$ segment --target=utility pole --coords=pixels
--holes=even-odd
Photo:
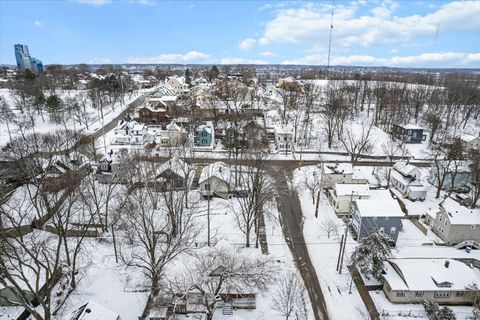
[[[341,255],[343,246],[344,236],[343,234],[340,242],[340,244],[339,253],[337,261],[337,264],[336,271],[338,271],[340,263]]]
[[[346,242],[348,235],[348,228],[350,224],[351,218],[351,206],[353,198],[353,195],[354,191],[351,192],[350,203],[350,208],[348,216],[348,219],[345,228],[345,236],[343,240],[344,240],[342,254],[341,252],[341,257],[339,269],[339,274],[341,274],[342,269],[343,265],[344,257],[346,246]]]
[[[318,218],[319,205],[320,201],[321,190],[319,190],[317,194],[317,201],[316,206],[315,217]]]
[[[207,244],[210,248],[211,244],[210,239],[210,200],[211,196],[210,192],[211,188],[210,183],[210,178],[208,181],[209,183],[205,186],[207,186],[208,195],[207,193],[208,198],[207,203]]]

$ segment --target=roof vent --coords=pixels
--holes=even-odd
[[[445,262],[445,268],[448,268],[449,267],[449,263],[450,263],[447,259]]]

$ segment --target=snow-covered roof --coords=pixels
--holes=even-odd
[[[414,130],[423,129],[422,127],[412,124],[406,124],[402,125],[400,124],[399,126],[404,128],[405,129],[412,129]]]
[[[479,280],[475,272],[464,263],[450,259],[391,259],[385,264],[386,274],[383,276],[393,290],[426,291],[461,291],[474,288],[479,285]],[[392,267],[397,266],[397,271]]]
[[[176,102],[177,98],[177,96],[175,95],[166,95],[164,96],[160,97],[161,101],[168,102]]]
[[[355,196],[367,196],[370,194],[369,185],[367,184],[344,184],[336,183],[334,188],[337,195],[338,196],[349,196],[353,194]]]
[[[394,169],[400,173],[405,176],[412,175],[416,172],[413,171],[417,170],[417,167],[413,165],[409,164],[405,161],[397,161],[393,166]]]
[[[70,314],[65,320],[119,320],[119,315],[97,303],[92,301],[90,301],[79,308]]]
[[[404,215],[397,201],[391,198],[389,199],[379,199],[364,199],[354,200],[357,206],[359,213],[361,217],[403,217]]]
[[[328,163],[324,163],[324,173],[327,174],[353,174],[353,168],[351,163],[340,163],[334,164]]]
[[[203,131],[205,131],[211,134],[212,132],[212,127],[211,127],[208,125],[198,125],[200,126],[196,127],[196,131],[198,132]]]
[[[472,135],[467,134],[463,134],[460,136],[460,140],[461,140],[468,143],[476,139],[480,139],[480,137],[476,137]]]
[[[187,173],[188,168],[188,164],[186,163],[182,160],[175,157],[172,157],[172,158],[165,162],[156,169],[156,176],[160,175],[162,173],[167,170],[170,170],[179,176],[183,178],[185,178],[185,173]]]
[[[178,126],[173,120],[171,123],[166,126],[166,130],[169,131],[174,131],[178,132],[182,131],[182,127]]]
[[[133,131],[142,131],[145,127],[146,126],[142,123],[135,123],[133,127],[132,128]]]
[[[230,169],[226,163],[222,162],[215,162],[203,168],[199,179],[199,183],[201,183],[211,177],[216,177],[228,183],[231,181],[231,173]]]
[[[416,180],[413,180],[403,175],[399,172],[395,170],[392,170],[391,173],[391,178],[393,178],[401,183],[406,186],[413,187],[421,187],[423,186],[420,181]]]
[[[278,134],[293,134],[293,128],[291,126],[287,125],[279,125],[275,126],[275,133]]]
[[[480,210],[476,209],[471,209],[461,205],[457,202],[450,198],[446,198],[440,205],[447,213],[450,223],[455,225],[480,225]]]

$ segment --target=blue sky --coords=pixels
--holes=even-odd
[[[13,44],[17,43],[28,44],[32,56],[42,59],[45,64],[56,63],[68,64],[87,63],[274,63],[323,65],[327,63],[331,8],[331,1],[310,2],[304,1],[283,1],[271,2],[249,1],[206,1],[98,0],[44,1],[0,0],[0,64],[14,64]],[[464,1],[366,0],[345,1],[335,0],[334,12],[331,65],[378,65],[408,67],[451,67],[480,68],[480,1]]]

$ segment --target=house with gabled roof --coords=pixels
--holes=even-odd
[[[420,180],[421,174],[419,169],[415,166],[403,161],[398,161],[400,162],[395,163],[390,173],[390,182],[392,186],[400,192],[401,192],[403,196],[412,200],[425,200],[427,192],[427,188],[422,184]]]
[[[369,184],[350,184],[336,183],[332,189],[328,189],[326,194],[334,210],[337,215],[347,215],[350,211],[351,201],[359,199],[368,199],[370,195]]]
[[[384,272],[382,280],[383,284],[383,290],[387,298],[393,303],[422,303],[426,300],[433,301],[443,305],[471,305],[476,296],[478,295],[480,282],[476,273],[473,268],[459,261],[451,259],[429,258],[406,258],[402,259],[389,259],[384,265]]]
[[[480,210],[467,208],[451,198],[447,198],[440,203],[440,207],[436,214],[435,219],[433,222],[432,231],[443,240],[446,244],[451,245],[457,244],[469,240],[480,242]]]
[[[362,199],[354,200],[351,205],[352,228],[358,241],[367,236],[372,232],[377,231],[383,232],[395,243],[399,234],[403,227],[402,220],[404,214],[399,205],[398,202],[391,197],[388,191],[385,191],[380,198]]]
[[[210,164],[203,168],[198,181],[199,185],[199,189],[204,197],[219,196],[225,198],[229,195],[233,188],[232,189],[233,176],[230,169],[228,165],[223,162],[215,162]]]
[[[394,124],[392,129],[392,133],[393,137],[406,143],[421,143],[426,140],[426,134],[424,134],[424,130],[422,127],[412,124]]]
[[[107,308],[93,301],[89,301],[81,306],[70,314],[70,315],[65,318],[65,320],[119,320],[121,319],[119,314],[114,312]]]

